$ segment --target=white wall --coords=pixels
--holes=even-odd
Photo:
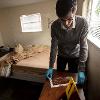
[[[1,31],[2,23],[2,17],[0,13],[0,46],[5,45],[3,43],[3,39]]]
[[[4,45],[3,42],[2,36],[0,32],[0,46],[3,46]]]
[[[89,4],[90,0],[84,0],[83,3],[82,16],[86,17],[86,19],[88,14],[89,8],[90,5]]]
[[[77,13],[75,14],[79,15],[82,15],[83,4],[84,0],[77,0],[77,6],[78,4],[77,9]]]

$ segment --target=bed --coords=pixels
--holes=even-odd
[[[50,48],[49,46],[43,45],[33,45],[35,46],[27,47],[27,49],[24,48],[24,51],[20,45],[19,48],[20,46],[20,51],[18,47],[17,48],[15,51],[17,51],[17,53],[13,52],[12,52],[8,58],[11,58],[9,59],[11,60],[7,61],[11,63],[11,72],[10,76],[11,78],[15,78],[23,80],[33,81],[38,82],[44,82],[45,80],[45,75],[46,71],[48,68],[49,64]],[[56,64],[55,62],[54,67],[56,70]],[[19,52],[21,53],[18,53]]]

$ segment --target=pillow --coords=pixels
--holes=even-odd
[[[21,44],[18,44],[15,48],[15,52],[20,54],[21,53],[23,52],[23,48]]]

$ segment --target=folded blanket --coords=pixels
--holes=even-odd
[[[16,51],[12,53],[10,57],[11,61],[15,64],[20,61],[24,59],[26,59],[30,57],[32,57],[42,52],[45,52],[49,50],[51,48],[49,46],[45,45],[35,45],[28,47],[24,49],[23,48],[23,53],[22,51],[20,52],[16,52]],[[17,49],[18,49],[18,48],[17,47]]]

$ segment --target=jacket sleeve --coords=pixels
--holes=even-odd
[[[84,24],[81,32],[80,41],[80,50],[79,63],[80,68],[81,66],[84,67],[85,67],[85,62],[87,61],[88,53],[88,47],[87,40],[88,28],[88,24],[86,20],[84,18]]]
[[[55,59],[56,59],[57,49],[58,43],[56,35],[56,29],[52,23],[51,30],[51,47],[50,56],[49,63],[49,67],[54,67]]]

